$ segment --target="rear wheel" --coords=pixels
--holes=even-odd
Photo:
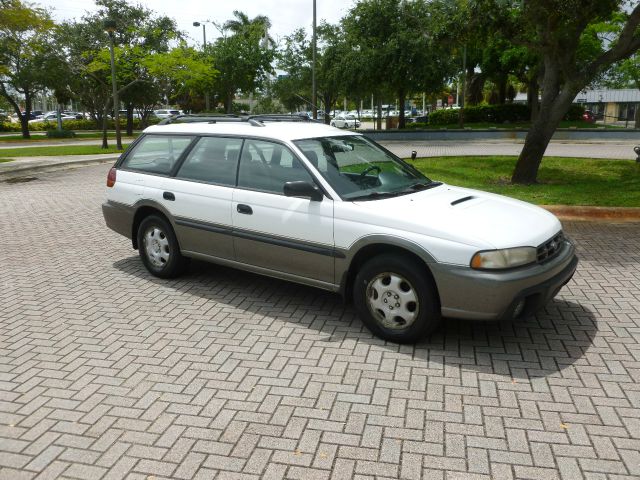
[[[374,258],[364,264],[356,276],[354,288],[354,303],[365,326],[377,336],[386,340],[399,343],[412,343],[418,341],[436,329],[440,322],[440,307],[435,287],[424,267],[404,256],[392,254],[385,254]]]
[[[139,226],[137,235],[139,250],[139,254],[145,267],[154,275],[161,278],[172,278],[181,274],[187,268],[189,259],[181,255],[178,243],[174,232],[170,224],[162,217],[158,215],[150,215],[142,220]]]

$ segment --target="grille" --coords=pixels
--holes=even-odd
[[[560,251],[562,244],[564,240],[564,236],[562,231],[561,231],[544,243],[537,248],[537,263],[543,263],[557,256]]]

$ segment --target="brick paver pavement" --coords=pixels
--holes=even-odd
[[[554,302],[532,319],[515,323],[480,323],[449,321],[435,336],[415,346],[397,346],[374,339],[335,294],[197,262],[187,276],[171,282],[150,277],[125,239],[106,229],[99,210],[107,168],[103,165],[44,175],[30,183],[0,184],[0,478],[147,479],[172,478],[409,479],[638,479],[640,472],[640,225],[566,224],[566,229],[578,242],[582,262],[575,277]]]

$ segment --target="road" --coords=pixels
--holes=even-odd
[[[415,346],[386,345],[364,329],[354,312],[334,294],[197,262],[184,278],[167,282],[148,275],[128,240],[105,228],[100,209],[108,166],[98,165],[42,175],[27,183],[0,183],[0,235],[3,239],[0,304],[0,478],[100,478],[357,479],[631,479],[640,477],[640,250],[640,224],[566,223],[565,230],[577,243],[581,262],[575,277],[544,310],[529,319],[512,323],[479,323],[448,320],[436,334]]]

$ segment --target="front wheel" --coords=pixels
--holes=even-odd
[[[139,254],[143,263],[149,272],[158,277],[163,278],[174,278],[181,274],[187,267],[189,259],[182,256],[179,247],[175,234],[171,226],[165,219],[158,215],[150,215],[142,220],[139,226],[137,235],[139,250]]]
[[[356,277],[354,287],[354,303],[363,322],[370,331],[382,339],[398,343],[413,343],[419,341],[437,328],[441,321],[439,300],[433,282],[423,266],[404,256],[391,254],[385,254],[374,258],[363,265]]]

